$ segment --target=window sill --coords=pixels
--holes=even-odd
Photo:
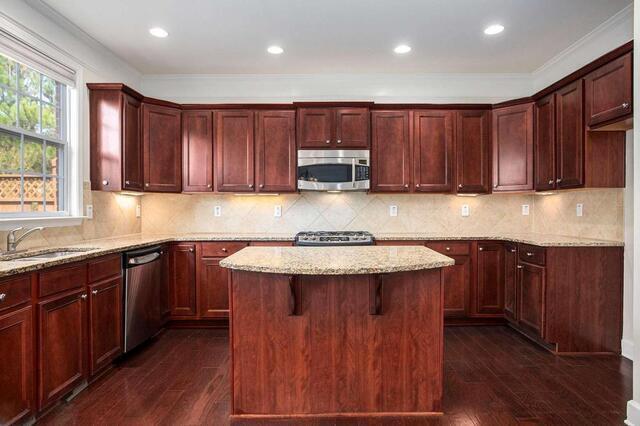
[[[21,226],[28,227],[36,227],[41,226],[46,228],[53,227],[58,227],[75,226],[80,225],[85,217],[83,216],[65,216],[63,217],[34,217],[12,218],[0,218],[0,231],[14,229]]]

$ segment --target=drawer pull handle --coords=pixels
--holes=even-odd
[[[85,293],[86,294],[83,294],[79,297],[83,300],[86,300],[87,298],[87,294]]]
[[[369,310],[369,314],[377,316],[382,315],[382,294],[383,290],[384,274],[378,274],[374,280],[370,281],[369,295],[370,297]]]
[[[548,185],[553,185],[554,181],[553,179],[552,179],[548,181]]]
[[[7,295],[5,294],[7,293],[4,293],[0,294],[0,302],[1,302],[5,300]]]
[[[517,265],[518,270],[519,269],[523,269],[523,266],[521,265]]]
[[[293,276],[289,276],[289,316],[297,316],[301,315],[300,308],[300,297],[301,299],[299,281],[298,283],[297,277],[292,275]]]
[[[98,293],[98,290],[92,290],[92,294],[95,295],[99,294]]]
[[[451,251],[451,247],[446,247],[445,250],[447,251]]]

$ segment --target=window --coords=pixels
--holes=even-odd
[[[69,114],[69,90],[66,85],[6,56],[0,54],[0,217],[51,216],[68,214],[67,188],[68,178],[67,170]]]

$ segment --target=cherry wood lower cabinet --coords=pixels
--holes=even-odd
[[[172,317],[195,317],[197,313],[196,284],[196,243],[181,243],[171,245],[169,249],[169,302]]]
[[[477,242],[476,286],[474,292],[474,300],[475,304],[472,311],[473,315],[502,317],[504,314],[504,245],[500,242]]]
[[[0,424],[5,425],[19,423],[34,415],[35,411],[34,402],[35,377],[34,359],[33,310],[31,305],[8,312],[0,312]]]
[[[517,266],[518,262],[517,245],[514,243],[505,243],[504,247],[505,251],[504,258],[504,312],[505,318],[511,322],[517,321],[518,309],[518,305],[517,301],[518,293],[518,283]]]
[[[89,372],[92,377],[111,364],[112,360],[122,353],[122,322],[123,314],[122,307],[123,303],[122,292],[123,281],[121,274],[114,278],[89,285]]]
[[[530,331],[540,338],[544,338],[545,287],[545,267],[523,262],[517,265],[518,273],[518,303],[519,309],[517,317],[517,322],[519,326]]]
[[[297,419],[329,418],[339,415],[364,418],[419,417],[442,411],[443,352],[443,322],[441,269],[376,275],[310,276],[293,276],[236,271],[231,271],[232,420],[252,419],[266,421],[282,418]]]
[[[436,242],[426,242],[427,247],[452,258],[455,262],[454,266],[443,268],[442,272],[443,276],[444,312],[445,318],[466,318],[469,314],[469,303],[471,287],[471,279],[472,259],[470,253],[470,246],[469,242],[448,241]]]

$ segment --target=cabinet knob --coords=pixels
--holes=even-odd
[[[99,294],[98,293],[98,290],[92,290],[92,294],[95,295]]]
[[[7,295],[5,294],[7,293],[1,293],[0,296],[0,302],[4,301],[5,300]]]
[[[335,142],[337,142],[337,144],[341,144],[342,141],[339,139]]]
[[[622,102],[622,107],[623,109],[627,109],[630,105],[629,103],[625,102],[623,104]]]
[[[194,252],[194,248],[189,248],[189,252]]]
[[[129,185],[130,183],[129,179],[128,181],[127,179],[125,182],[126,185]]]
[[[463,188],[463,184],[459,184],[458,187],[459,188]]]
[[[483,247],[479,247],[478,249],[479,251],[483,251],[485,249]]]
[[[498,188],[498,184],[494,184],[493,187],[494,188],[498,189],[496,188]]]
[[[556,183],[561,183],[562,179],[558,178],[557,180],[556,178]]]
[[[260,188],[264,188],[264,184],[260,184],[259,186]]]
[[[86,294],[83,294],[79,297],[83,300],[87,299],[87,294],[85,293]]]
[[[103,186],[107,186],[109,185],[109,181],[107,179],[103,179],[102,184]]]
[[[518,270],[519,269],[523,269],[523,266],[521,265],[517,265]]]
[[[534,253],[530,252],[526,252],[526,255],[530,257],[534,255]]]
[[[511,254],[512,253],[515,253],[516,251],[516,249],[510,249]]]
[[[247,185],[250,187],[248,188],[252,188],[255,186],[252,184]]]
[[[447,252],[452,250],[451,249],[450,247],[446,247],[445,249]]]
[[[325,142],[326,144],[330,144],[330,140],[326,140]]]
[[[421,186],[418,184],[416,184],[415,187],[418,188]]]
[[[227,252],[228,250],[228,249],[223,247],[221,250],[224,252]]]
[[[145,183],[145,187],[149,187],[151,185],[149,183]]]
[[[207,188],[211,188],[213,186],[211,184],[207,184]]]
[[[553,179],[549,180],[548,183],[549,185],[553,185],[554,181]]]
[[[404,187],[407,188],[410,186],[407,184],[405,184]]]

